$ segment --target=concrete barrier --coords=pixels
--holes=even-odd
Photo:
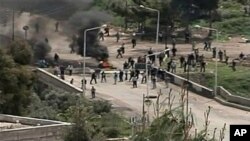
[[[159,78],[163,80],[168,77],[169,78],[169,82],[181,87],[185,84],[189,84],[188,85],[189,90],[202,96],[210,98],[213,98],[214,96],[213,90],[203,86],[194,82],[189,80],[189,81],[186,79],[174,74],[161,69],[155,68],[153,68],[153,71],[156,71],[158,75],[158,79]]]
[[[239,104],[241,105],[250,107],[250,99],[238,96],[233,95],[221,86],[220,85],[217,89],[217,94],[227,101],[228,102]]]
[[[25,125],[29,125],[32,127],[25,127],[13,129],[7,129],[3,131],[0,131],[0,140],[3,141],[34,141],[38,140],[40,141],[44,140],[63,141],[64,135],[67,130],[71,125],[72,124],[68,123],[57,121],[48,120],[32,118],[28,117],[24,117],[8,115],[0,114],[0,122],[3,122],[16,123],[17,121],[21,124]]]
[[[35,70],[34,71],[38,77],[38,80],[48,85],[52,85],[56,87],[58,87],[64,90],[75,93],[81,93],[83,92],[82,89],[79,88],[67,82],[52,74],[40,68],[38,68]]]

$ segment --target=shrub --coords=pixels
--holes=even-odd
[[[94,101],[93,105],[93,109],[94,113],[98,114],[105,113],[109,113],[111,110],[111,104],[106,101]]]

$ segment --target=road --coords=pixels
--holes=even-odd
[[[227,125],[226,130],[225,135],[226,133],[225,140],[228,141],[229,139],[229,124],[250,124],[250,113],[245,111],[225,106],[222,105],[211,99],[206,98],[193,93],[189,91],[189,105],[191,109],[192,107],[192,112],[194,116],[195,122],[195,128],[199,129],[199,130],[203,129],[204,121],[204,113],[208,108],[208,106],[211,106],[211,112],[209,118],[210,122],[209,129],[210,134],[212,135],[213,129],[217,127],[217,136],[219,135],[218,130],[222,128],[225,122]],[[126,107],[131,109],[134,111],[133,114],[137,115],[141,113],[142,109],[142,101],[143,94],[146,94],[146,84],[140,84],[139,82],[138,88],[132,88],[132,83],[127,81],[123,82],[118,82],[117,85],[114,85],[112,76],[110,76],[107,83],[100,83],[100,78],[97,84],[91,85],[89,83],[90,78],[88,76],[87,80],[88,82],[87,87],[88,91],[92,86],[96,87],[97,93],[101,94],[96,96],[111,101],[109,102],[114,103],[120,107]],[[157,94],[161,88],[163,95],[160,101],[162,101],[168,96],[169,88],[166,88],[163,82],[158,82],[157,84],[158,88],[154,90],[150,89],[150,95],[157,95]],[[174,105],[177,106],[181,97],[180,94],[181,88],[174,85],[169,85],[173,90],[172,96],[176,96],[175,97]],[[81,82],[82,76],[76,75],[71,76],[66,76],[66,81],[70,81],[72,77],[74,80],[74,85],[81,87]],[[153,106],[151,106],[150,111],[151,117],[154,117]],[[90,95],[89,90],[85,95]]]

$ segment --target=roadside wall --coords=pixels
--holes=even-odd
[[[79,88],[67,82],[52,74],[40,68],[38,68],[35,70],[34,71],[38,77],[38,80],[48,85],[52,85],[56,87],[58,87],[64,90],[75,93],[82,93],[82,89]]]
[[[189,90],[202,96],[210,98],[213,98],[214,96],[213,90],[203,86],[194,82],[189,80],[187,83],[187,79],[181,77],[174,74],[161,69],[154,68],[153,67],[154,71],[158,71],[158,78],[163,79],[161,80],[165,80],[166,76],[167,77],[169,78],[169,82],[181,87],[184,85],[182,84],[188,83],[188,86]]]
[[[23,128],[17,129],[13,129],[0,132],[0,140],[3,141],[63,141],[64,135],[68,127],[68,125],[46,125],[48,126],[34,127]]]
[[[4,131],[0,131],[0,141],[63,141],[64,135],[66,131],[71,125],[72,124],[68,123],[57,121],[48,120],[32,118],[28,117],[24,117],[8,115],[0,114],[0,121],[3,122],[15,123],[18,121],[20,124],[33,126],[32,127],[28,127],[13,129],[8,129]]]
[[[221,86],[219,88],[218,86],[217,93],[219,95],[224,99],[229,102],[239,104],[241,105],[250,107],[250,99],[238,96],[233,95]]]

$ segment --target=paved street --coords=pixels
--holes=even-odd
[[[249,112],[225,106],[222,105],[211,99],[206,98],[190,92],[189,95],[189,104],[192,109],[194,115],[196,126],[195,128],[202,129],[204,122],[204,112],[208,109],[208,105],[212,107],[210,115],[210,123],[209,130],[212,135],[213,128],[217,128],[217,130],[221,129],[225,123],[227,124],[226,135],[226,141],[230,139],[228,138],[229,130],[229,126],[227,125],[234,124],[246,124],[250,123],[250,116]],[[139,82],[138,88],[132,88],[132,82],[124,81],[126,82],[118,82],[117,85],[113,85],[113,81],[112,77],[108,77],[108,83],[100,83],[100,78],[97,84],[91,85],[89,83],[90,79],[88,76],[87,80],[88,82],[87,87],[88,91],[87,91],[86,95],[90,95],[90,91],[91,86],[95,86],[97,93],[102,93],[96,96],[109,100],[113,103],[117,104],[121,107],[127,107],[133,110],[135,114],[140,114],[142,110],[142,100],[143,94],[146,94],[146,84],[140,84]],[[158,88],[154,90],[150,89],[150,95],[157,95],[157,92],[159,92],[159,89],[162,89],[163,95],[160,100],[166,99],[164,98],[168,96],[169,89],[166,88],[162,81],[157,84]],[[176,97],[175,100],[175,105],[178,105],[180,98],[180,94],[181,88],[174,85],[169,85],[174,91],[172,95]],[[76,75],[72,76],[66,76],[66,81],[70,81],[71,78],[74,78],[74,85],[81,87],[81,82],[82,76]],[[153,108],[151,105],[150,113],[153,118]]]

